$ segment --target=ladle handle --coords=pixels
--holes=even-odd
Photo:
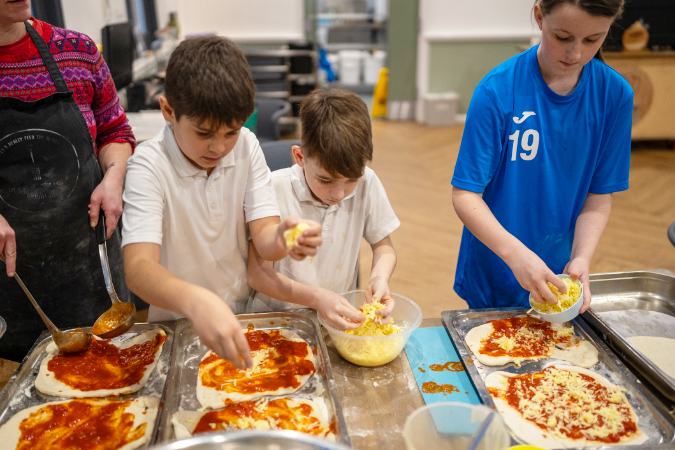
[[[49,330],[53,336],[61,335],[59,330],[44,313],[32,295],[22,281],[18,274],[15,271],[14,277],[20,286],[31,302],[34,307]],[[5,262],[4,255],[0,254],[0,260]]]

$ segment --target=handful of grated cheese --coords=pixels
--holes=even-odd
[[[576,303],[581,294],[581,284],[578,280],[574,280],[570,278],[562,278],[562,280],[566,286],[567,290],[563,295],[551,282],[547,283],[548,287],[555,296],[558,301],[558,304],[542,303],[531,301],[531,305],[536,311],[549,314],[562,312],[568,309]]]
[[[345,359],[355,364],[363,366],[377,366],[388,363],[397,357],[405,344],[405,339],[401,337],[393,337],[389,339],[357,339],[333,336],[334,341],[339,352]],[[360,308],[361,313],[366,319],[358,329],[345,331],[347,335],[376,338],[394,335],[403,332],[402,328],[390,322],[384,326],[381,322],[381,316],[377,315],[376,311],[387,307],[378,299],[374,299],[372,303],[364,303]]]
[[[388,324],[384,325],[381,322],[381,316],[376,313],[377,310],[385,309],[386,307],[378,297],[370,303],[364,303],[360,308],[361,313],[366,319],[358,329],[354,330],[347,330],[345,333],[360,336],[368,336],[372,337],[377,336],[385,336],[401,332],[401,328],[393,324],[391,320]]]
[[[292,250],[298,242],[299,238],[306,229],[310,228],[310,225],[306,223],[300,223],[292,228],[285,230],[283,234],[284,238],[286,242],[287,249]]]

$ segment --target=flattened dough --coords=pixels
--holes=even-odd
[[[655,364],[655,365],[669,376],[675,379],[675,349],[675,339],[661,337],[643,336],[633,336],[627,338],[629,342]]]
[[[513,362],[521,362],[527,360],[533,360],[542,359],[544,357],[524,359],[506,355],[497,357],[481,354],[479,351],[482,346],[482,342],[495,330],[491,323],[487,323],[473,328],[465,336],[465,341],[471,350],[475,358],[483,364],[490,366],[501,366]],[[585,368],[589,368],[596,364],[598,360],[598,350],[589,342],[572,336],[572,340],[576,345],[561,348],[553,347],[548,357],[566,361],[574,365]],[[554,329],[572,326],[568,323],[563,324],[552,324]]]
[[[228,392],[224,390],[218,390],[211,387],[203,386],[201,376],[198,375],[197,388],[197,398],[201,405],[212,409],[221,408],[231,402],[238,402],[272,395],[276,396],[292,394],[301,388],[314,374],[310,374],[297,377],[300,385],[296,388],[283,388],[272,391],[266,391],[247,394],[236,392]],[[308,349],[308,355],[306,359],[312,362],[316,370],[316,364],[312,350],[308,343],[294,332],[286,329],[281,329],[280,334],[289,340],[298,342],[302,342],[306,344]],[[256,357],[257,352],[253,352],[252,356],[254,360],[255,367],[250,371],[255,371],[261,356]],[[202,361],[215,354],[209,350],[201,360]],[[274,372],[270,376],[275,377]]]
[[[328,410],[326,405],[324,399],[319,397],[312,400],[297,398],[288,398],[289,402],[289,406],[293,408],[303,404],[308,405],[312,408],[311,417],[316,417],[320,423],[320,430],[318,435],[323,435],[326,439],[334,441],[336,436],[330,431]],[[205,411],[180,411],[173,414],[171,421],[173,425],[176,439],[183,439],[191,436],[200,420],[207,412]],[[272,427],[270,423],[261,421],[253,423],[249,423],[247,428],[264,429],[284,429],[281,427]],[[266,401],[262,399],[256,401],[262,410],[265,410]],[[244,429],[234,425],[224,429],[231,430]]]
[[[40,368],[35,383],[36,389],[45,394],[61,397],[78,398],[114,396],[137,392],[145,386],[149,377],[157,364],[160,355],[165,342],[156,350],[154,361],[146,367],[145,373],[139,382],[128,387],[113,389],[100,389],[92,391],[83,391],[75,389],[63,383],[55,378],[53,373],[48,370],[48,364],[58,353],[58,349],[54,343],[49,344],[46,350],[48,354],[41,363]],[[134,337],[123,342],[114,342],[113,344],[118,347],[124,349],[154,339],[157,333],[166,336],[162,329],[158,328],[146,331]]]
[[[142,437],[121,447],[116,450],[132,450],[146,445],[151,439],[160,400],[158,398],[147,396],[143,396],[130,401],[130,405],[124,411],[134,415],[134,420],[132,430],[134,430],[146,423],[145,431]],[[19,426],[23,420],[29,417],[30,414],[43,408],[48,405],[53,405],[66,404],[72,402],[86,402],[99,405],[103,405],[116,402],[98,399],[84,399],[82,400],[72,400],[55,402],[39,405],[29,408],[23,410],[14,415],[9,421],[0,427],[0,440],[2,449],[15,449],[18,445],[21,434]],[[77,429],[77,425],[69,427],[68,431],[72,431]]]
[[[502,398],[491,395],[497,409],[502,415],[506,424],[517,437],[530,445],[549,449],[570,448],[581,448],[587,445],[592,446],[608,446],[613,444],[590,442],[586,444],[586,440],[575,440],[559,437],[554,437],[553,433],[545,431],[530,421],[523,418],[520,412],[514,409]],[[508,378],[518,375],[513,373],[498,371],[488,375],[485,380],[485,387],[503,390]],[[591,376],[600,384],[610,389],[617,388],[603,377],[592,371],[582,368],[570,366],[549,366],[556,368],[573,371]],[[641,445],[649,439],[640,429],[637,435],[632,441],[622,442],[613,445]],[[631,407],[634,422],[638,424],[638,418]]]

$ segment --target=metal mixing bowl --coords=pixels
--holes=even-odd
[[[319,450],[350,450],[350,448],[340,444],[330,442],[301,432],[284,430],[245,430],[241,431],[234,431],[207,433],[202,435],[152,448],[154,450],[179,450],[183,449],[200,450]]]

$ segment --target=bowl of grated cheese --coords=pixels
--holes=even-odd
[[[564,282],[567,289],[563,295],[553,284],[547,283],[549,288],[559,302],[557,304],[543,303],[539,303],[534,301],[530,294],[529,300],[530,305],[541,317],[541,319],[552,323],[561,323],[569,321],[578,316],[583,303],[583,284],[578,280],[574,280],[569,275],[563,274],[557,276]]]
[[[385,324],[381,324],[380,317],[375,311],[386,307],[378,301],[367,303],[364,290],[354,290],[342,294],[350,303],[360,310],[366,319],[358,329],[345,332],[336,329],[327,324],[319,314],[318,318],[322,326],[326,328],[340,355],[349,362],[360,366],[373,367],[387,364],[396,358],[403,349],[412,332],[419,326],[422,320],[422,312],[418,305],[408,298],[401,295],[392,293],[395,303],[390,322]]]

